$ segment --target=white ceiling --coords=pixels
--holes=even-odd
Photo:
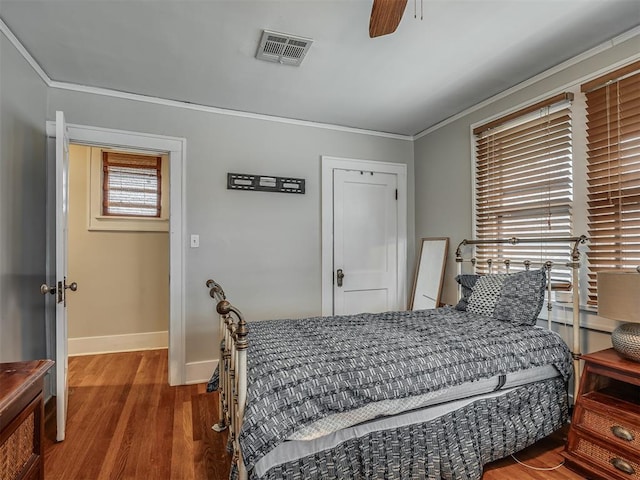
[[[73,0],[0,0],[0,17],[52,80],[110,89],[228,109],[407,135],[412,135],[640,24],[640,0],[423,0],[424,20],[419,20],[421,0],[417,0],[418,19],[414,19],[414,1],[409,0],[405,14],[396,33],[374,39],[368,38],[368,23],[372,0]],[[315,41],[300,67],[286,66],[254,59],[263,28],[311,38]]]

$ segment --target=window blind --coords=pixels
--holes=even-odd
[[[477,239],[496,239],[570,236],[573,192],[571,118],[570,103],[573,94],[565,93],[475,129],[475,233]],[[511,260],[510,271],[523,270],[525,260],[538,263],[548,259],[553,261],[552,280],[557,286],[569,287],[570,269],[566,267],[569,249],[564,244],[546,245],[539,243],[513,244],[482,246],[477,247],[477,269],[481,274],[490,271],[487,260],[491,259],[494,272],[505,268],[503,263],[506,258]]]
[[[161,157],[155,157],[116,152],[104,151],[103,156],[103,215],[112,216],[160,217],[161,209]]]
[[[624,268],[634,268],[640,264],[640,61],[608,74],[582,86],[582,91],[586,93],[587,111],[587,167],[589,252],[587,256],[589,264],[588,304],[597,305],[597,271]]]

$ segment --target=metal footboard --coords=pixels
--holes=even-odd
[[[245,468],[239,443],[239,435],[246,403],[247,383],[247,367],[246,352],[248,345],[247,337],[248,333],[247,324],[241,312],[227,301],[224,291],[218,283],[212,280],[207,280],[206,285],[210,290],[210,296],[216,300],[216,310],[219,316],[219,331],[221,340],[218,365],[219,377],[219,422],[212,427],[217,433],[229,428],[229,440],[233,453],[232,463],[238,470],[238,479],[243,480],[247,479],[247,472]]]

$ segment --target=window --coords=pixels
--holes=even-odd
[[[138,155],[118,152],[104,151],[103,156],[103,189],[102,216],[151,217],[161,217],[161,157]]]
[[[87,227],[89,231],[169,232],[170,199],[169,166],[169,156],[160,152],[142,152],[117,150],[106,148],[91,147],[88,151],[86,160],[89,164],[87,197],[88,209]],[[134,175],[130,175],[129,165],[133,165]]]
[[[571,123],[570,103],[574,95],[564,93],[473,129],[475,144],[475,231],[477,239],[551,237],[571,236],[571,223],[573,188]],[[524,261],[538,262],[537,268],[542,257],[553,260],[552,280],[557,286],[569,286],[571,270],[563,265],[568,261],[568,248],[561,244],[556,247],[534,243],[521,243],[517,245],[481,246],[477,249],[477,269],[481,274],[489,271],[489,258],[500,270],[502,259],[517,260],[509,266],[512,271],[524,269]]]
[[[597,305],[597,292],[596,275],[599,270],[633,268],[640,264],[640,62],[636,62],[583,85],[581,89],[586,94],[587,110],[587,149],[588,231],[590,242],[588,255],[589,267],[589,305]]]

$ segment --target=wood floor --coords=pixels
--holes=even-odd
[[[46,480],[227,480],[229,458],[224,450],[225,435],[213,432],[210,427],[216,421],[217,394],[207,394],[203,385],[171,387],[167,385],[167,350],[73,357],[69,361],[69,407],[66,441],[55,443],[55,418],[48,419],[46,427],[45,458]],[[507,458],[486,466],[483,480],[580,480],[584,478],[563,467],[553,471],[538,471],[528,469]],[[560,464],[564,439],[562,431],[516,455],[520,460],[536,467],[548,467]]]

